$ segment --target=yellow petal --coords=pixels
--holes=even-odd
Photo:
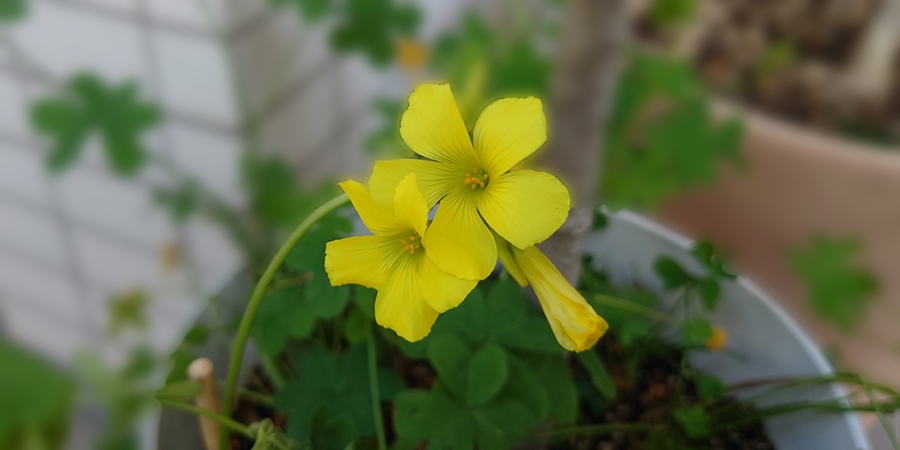
[[[469,166],[475,159],[475,154],[464,123],[450,89],[449,85],[424,84],[417,87],[409,98],[409,106],[401,118],[400,133],[407,145],[418,154],[437,161]]]
[[[546,239],[562,225],[568,214],[570,201],[568,192],[563,184],[550,174],[526,170],[515,170],[490,181],[478,203],[478,208],[487,223],[501,236],[520,249],[531,246]]]
[[[497,250],[492,234],[479,215],[475,206],[474,197],[465,192],[453,192],[443,199],[436,213],[432,223],[427,230],[423,239],[423,244],[426,249],[426,255],[443,271],[462,279],[479,280],[486,278],[496,266]]]
[[[498,254],[499,260],[517,283],[521,286],[525,287],[528,283],[527,279],[516,261],[512,252],[509,242],[500,237],[495,234],[494,238],[497,244]]]
[[[438,312],[442,313],[459,305],[477,284],[477,280],[463,280],[440,270],[428,257],[419,258],[416,277],[420,284],[422,292],[427,303]]]
[[[380,235],[396,234],[404,231],[405,227],[401,224],[384,208],[375,202],[373,198],[362,184],[353,180],[350,180],[339,183],[340,187],[345,191],[364,224],[373,234]]]
[[[536,293],[553,332],[561,346],[568,350],[579,352],[591,348],[604,333],[608,327],[607,322],[597,314],[576,289],[565,279],[551,262],[535,247],[530,247],[523,250],[512,249],[517,262]]]
[[[491,176],[498,176],[504,173],[533,153],[546,141],[546,118],[543,112],[541,101],[533,97],[526,98],[509,98],[496,101],[490,105],[483,111],[475,125],[474,134],[475,152]]]
[[[331,241],[326,244],[325,257],[325,268],[332,285],[336,286],[346,284],[359,284],[372,288],[379,288],[383,283],[387,274],[395,263],[397,257],[402,255],[402,249],[395,238],[379,236],[357,236]]]
[[[428,208],[432,207],[453,188],[462,184],[463,180],[453,166],[433,161],[409,159],[396,159],[376,162],[371,176],[368,183],[369,191],[376,202],[386,208],[392,207],[396,188],[403,179],[411,173],[417,173],[417,184]]]
[[[420,280],[416,280],[416,272],[412,264],[399,264],[392,272],[379,290],[376,298],[375,307],[376,322],[382,326],[394,330],[398,335],[411,342],[417,341],[427,336],[438,315],[436,311],[427,303],[422,292]]]
[[[396,190],[394,204],[394,214],[398,221],[411,229],[415,230],[420,236],[424,235],[427,222],[429,209],[426,205],[425,201],[417,186],[416,179],[416,174],[413,173],[406,176],[399,184]]]

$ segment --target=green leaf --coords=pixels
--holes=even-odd
[[[114,337],[119,335],[123,329],[130,327],[137,329],[143,329],[147,327],[146,307],[149,300],[147,292],[140,288],[130,290],[110,299],[108,303],[108,308],[110,319],[108,330],[109,335]]]
[[[373,320],[361,312],[359,308],[354,308],[347,317],[344,327],[345,338],[352,344],[357,344],[362,342],[368,338],[371,334],[373,329]]]
[[[93,74],[78,74],[70,79],[56,95],[37,100],[31,107],[31,120],[35,129],[53,142],[47,158],[48,167],[53,171],[60,171],[70,166],[76,159],[89,135],[95,134],[101,137],[107,162],[119,175],[132,175],[142,167],[148,152],[142,143],[143,134],[159,122],[162,115],[158,107],[139,99],[137,85],[129,82],[118,86],[109,86]]]
[[[27,0],[0,0],[0,22],[4,22],[6,23],[18,20],[24,17],[28,12]]]
[[[726,388],[723,382],[717,377],[701,373],[698,373],[694,378],[696,389],[698,394],[704,401],[711,402],[717,401],[725,395]]]
[[[614,399],[617,395],[617,389],[615,383],[609,374],[604,363],[594,351],[589,350],[577,354],[578,359],[587,372],[593,385],[602,395],[608,399]]]
[[[472,406],[483,404],[493,398],[500,390],[506,381],[508,370],[506,355],[503,349],[495,344],[487,344],[476,351],[469,362],[466,398],[468,404]]]
[[[710,432],[710,424],[711,418],[702,406],[697,405],[693,406],[676,408],[672,413],[673,418],[680,424],[689,438],[703,438],[709,436]]]
[[[171,362],[171,367],[168,375],[166,379],[166,383],[169,384],[179,381],[188,380],[187,367],[200,356],[188,350],[183,343],[179,348],[174,351],[170,358]]]
[[[666,256],[661,256],[656,259],[653,267],[656,274],[662,279],[665,289],[670,290],[676,289],[696,280],[682,268],[681,265],[671,258]]]
[[[359,310],[367,316],[374,319],[375,315],[375,311],[374,308],[377,291],[360,285],[353,285],[353,295],[352,297]]]
[[[201,345],[207,342],[209,335],[209,328],[201,324],[197,324],[188,331],[184,338],[184,342],[187,344]]]
[[[277,409],[288,414],[287,435],[301,444],[310,443],[315,430],[313,426],[316,414],[325,414],[329,418],[336,418],[344,414],[352,418],[356,434],[353,438],[374,435],[374,429],[372,413],[372,401],[369,390],[368,363],[366,345],[353,345],[337,360],[319,342],[288,353],[291,364],[298,377],[276,392],[273,400]]]
[[[276,355],[283,349],[290,337],[303,338],[310,335],[315,325],[317,315],[307,304],[304,299],[303,287],[291,287],[266,293],[261,302],[251,329],[251,336],[261,352],[268,355]]]
[[[350,52],[359,51],[365,54],[372,63],[380,67],[391,61],[394,55],[394,39],[400,35],[410,35],[418,25],[421,15],[418,9],[411,5],[399,5],[393,0],[348,0],[339,23],[331,33],[331,43],[337,52]]]
[[[60,370],[6,341],[0,340],[0,359],[4,368],[0,372],[0,406],[0,448],[21,448],[24,444],[20,441],[22,432],[28,430],[42,437],[47,448],[56,449],[61,448],[66,434],[68,415],[74,396],[74,382]]]
[[[332,10],[333,5],[331,0],[292,0],[292,2],[296,4],[300,11],[306,19],[312,23],[317,22],[328,14]],[[285,2],[287,0],[280,0],[281,2]]]
[[[716,254],[715,250],[711,243],[702,241],[696,243],[692,249],[691,253],[707,270],[710,277],[720,279],[735,279],[736,275],[730,272],[725,266],[720,256]]]
[[[436,370],[440,380],[449,387],[452,393],[459,398],[466,398],[466,390],[468,375],[468,364],[472,354],[464,342],[454,335],[447,333],[442,333],[433,336],[430,340],[427,350],[427,357]]]
[[[484,341],[487,330],[486,325],[486,310],[484,297],[480,288],[475,287],[459,306],[444,313],[439,317],[432,329],[432,334],[451,333],[455,335],[472,348]]]
[[[707,310],[712,310],[716,307],[720,294],[720,287],[718,282],[716,279],[709,277],[705,277],[700,279],[697,286],[702,301]]]
[[[705,346],[707,342],[713,335],[713,331],[712,326],[709,320],[700,316],[696,316],[683,322],[682,327],[682,335],[683,341],[686,346]]]
[[[482,428],[481,432],[476,432],[476,439],[492,435],[499,442],[511,443],[528,435],[538,423],[539,419],[533,414],[530,408],[519,400],[511,398],[504,398],[475,408],[473,414],[477,428]],[[483,448],[483,444],[478,447]]]
[[[167,384],[159,390],[155,394],[157,400],[179,402],[185,403],[193,400],[201,392],[202,388],[199,382],[194,380],[183,380]]]
[[[448,425],[467,415],[463,406],[444,394],[440,388],[429,391],[416,389],[407,389],[398,394],[395,403],[395,424],[396,430],[401,439],[418,443],[439,435],[446,435],[443,429]]]
[[[348,413],[340,414],[332,418],[328,416],[327,411],[323,406],[316,414],[313,418],[311,426],[312,433],[311,438],[312,448],[326,450],[345,450],[351,442],[355,441],[357,434],[356,426],[352,417]],[[272,450],[279,450],[285,447],[273,447]]]
[[[809,297],[814,310],[823,318],[830,321],[845,331],[852,331],[857,327],[864,315],[866,306],[878,291],[878,284],[874,275],[868,270],[862,268],[854,261],[863,248],[859,239],[836,239],[818,235],[807,248],[792,252],[791,259],[793,267],[805,281]]]
[[[543,385],[549,401],[548,415],[555,425],[562,426],[573,424],[577,418],[579,401],[576,387],[565,359],[558,355],[547,355],[541,357],[540,361],[529,366],[536,367],[536,375]]]
[[[329,318],[335,317],[341,313],[345,308],[350,298],[350,286],[332,286],[323,267],[313,271],[313,278],[307,283],[305,293],[306,304],[318,317]]]
[[[671,25],[688,21],[696,15],[698,9],[697,0],[655,0],[652,4],[649,13],[649,17],[652,22],[659,26]]]
[[[544,420],[548,416],[550,400],[541,380],[534,371],[519,358],[508,354],[509,373],[508,380],[502,392],[496,397],[496,401],[501,402],[505,399],[515,399],[527,406],[536,421]]]

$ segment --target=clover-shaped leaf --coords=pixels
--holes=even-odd
[[[31,122],[38,132],[48,138],[51,143],[46,162],[51,172],[59,172],[73,165],[90,135],[98,135],[101,139],[107,162],[119,175],[132,175],[141,168],[147,157],[148,151],[142,142],[145,132],[159,122],[161,116],[159,108],[140,99],[136,83],[126,83],[116,86],[108,85],[93,74],[80,74],[75,76],[56,94],[36,101],[31,108]]]

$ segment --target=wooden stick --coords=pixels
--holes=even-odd
[[[195,400],[196,406],[216,413],[221,414],[221,408],[213,362],[207,358],[198,358],[189,365],[188,370],[188,374],[191,379],[197,381],[201,384],[201,391]],[[203,440],[207,450],[219,450],[219,446],[221,433],[220,424],[216,421],[212,419],[204,417],[199,417]]]

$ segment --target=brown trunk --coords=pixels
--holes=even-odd
[[[604,134],[604,126],[613,94],[613,87],[620,63],[627,30],[626,0],[568,0],[562,37],[549,107],[549,147],[543,162],[569,187],[572,198],[572,208],[566,222],[553,236],[540,246],[568,280],[575,284],[579,273],[584,242],[592,222],[592,209],[597,203],[597,189],[601,160],[600,155]]]

